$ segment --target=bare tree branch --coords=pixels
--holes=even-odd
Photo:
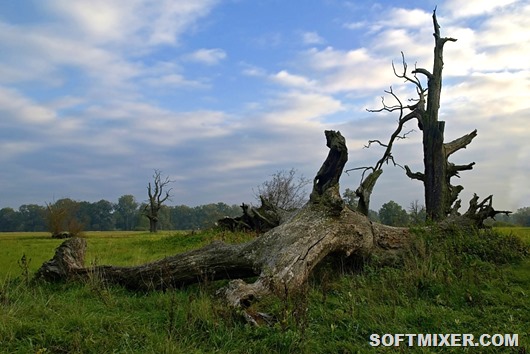
[[[448,143],[444,143],[444,146],[446,157],[448,157],[455,152],[463,148],[464,148],[471,143],[473,139],[477,136],[477,130],[475,129],[474,131],[470,133],[452,141]]]
[[[414,174],[406,164],[404,167],[406,171],[406,174],[409,178],[418,180],[423,181],[425,177],[424,173],[416,172]]]
[[[460,177],[458,173],[459,171],[472,170],[472,169],[476,162],[472,162],[472,163],[465,165],[456,165],[452,163],[448,163],[447,170],[448,177]]]

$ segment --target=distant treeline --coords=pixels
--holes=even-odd
[[[0,232],[21,231],[49,231],[49,213],[50,207],[56,210],[63,210],[69,214],[68,218],[80,223],[82,229],[87,231],[130,230],[149,230],[148,219],[142,214],[146,204],[138,203],[132,195],[123,195],[116,204],[103,199],[97,202],[75,201],[67,198],[61,199],[52,204],[45,205],[29,204],[20,206],[18,210],[8,207],[0,209]],[[241,208],[237,205],[230,205],[221,202],[192,207],[184,205],[170,206],[163,206],[159,213],[159,230],[187,230],[208,228],[214,226],[217,220],[225,216],[235,217],[242,214]],[[370,210],[370,219],[388,225],[399,226],[422,225],[425,221],[425,208],[416,202],[412,202],[407,210],[393,201],[388,201],[377,211]],[[519,209],[509,216],[501,215],[496,216],[496,225],[503,225],[530,226],[530,206]],[[345,195],[345,203],[355,210],[355,201]]]
[[[82,226],[83,230],[90,231],[125,230],[148,230],[149,226],[148,219],[142,214],[146,204],[138,203],[132,195],[123,195],[116,204],[103,199],[97,202],[75,201],[68,198],[61,199],[49,205],[28,204],[20,206],[18,210],[8,207],[0,209],[0,231],[6,232],[13,231],[28,231],[32,232],[49,230],[49,208],[62,209],[69,213],[71,218],[75,218]],[[226,216],[236,216],[241,215],[241,208],[236,205],[228,205],[221,202],[192,207],[184,205],[170,206],[162,206],[159,215],[159,229],[186,230],[212,227],[218,219]]]

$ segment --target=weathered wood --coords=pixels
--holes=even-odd
[[[314,187],[311,199],[302,209],[292,215],[283,223],[248,243],[236,245],[215,242],[203,248],[179,254],[151,263],[130,267],[106,266],[84,267],[83,260],[86,242],[79,238],[67,240],[58,248],[52,260],[44,263],[37,273],[37,277],[50,281],[65,279],[89,277],[91,273],[96,273],[103,282],[121,285],[130,289],[146,291],[182,286],[203,280],[232,279],[228,286],[221,291],[227,300],[234,306],[243,306],[265,294],[295,293],[305,283],[316,266],[325,258],[331,255],[357,256],[361,257],[373,253],[394,255],[396,251],[403,249],[410,236],[408,229],[391,227],[372,223],[366,216],[344,207],[338,191],[340,174],[347,160],[347,150],[344,138],[337,132],[327,131],[326,136],[330,153],[314,181]],[[243,279],[258,277],[253,283],[246,283]]]
[[[86,241],[80,238],[73,238],[66,241],[58,248],[52,260],[44,263],[37,273],[37,277],[50,281],[56,281],[62,279],[84,278],[95,272],[103,282],[122,285],[128,289],[146,291],[164,289],[170,287],[178,287],[204,280],[233,279],[244,279],[259,276],[254,283],[248,284],[239,280],[233,281],[224,291],[226,298],[235,304],[239,301],[242,305],[251,298],[270,293],[295,292],[306,282],[313,269],[327,256],[333,254],[341,254],[345,256],[363,256],[373,252],[392,253],[404,247],[410,235],[407,228],[396,228],[372,223],[362,214],[344,208],[338,216],[331,215],[323,208],[309,203],[288,221],[246,244],[234,245],[226,244],[218,241],[199,249],[179,254],[151,263],[130,267],[108,266],[85,267],[83,263],[84,252]]]
[[[318,204],[326,207],[330,213],[338,215],[344,207],[344,202],[341,197],[339,189],[339,181],[348,158],[348,151],[344,137],[338,132],[327,130],[325,132],[326,140],[326,144],[329,149],[328,155],[314,179],[313,188],[310,198],[310,203],[317,205]]]
[[[243,214],[237,217],[225,217],[216,221],[219,227],[232,231],[255,231],[259,233],[266,232],[282,223],[290,213],[290,212],[276,207],[260,195],[261,206],[257,207],[253,207],[243,203],[241,206]]]
[[[86,248],[86,240],[78,237],[74,237],[65,241],[56,249],[54,257],[50,260],[44,263],[39,269],[36,274],[36,278],[41,278],[49,281],[66,280],[73,276],[77,270],[84,267],[84,260]]]
[[[357,207],[357,211],[364,215],[368,216],[371,196],[374,187],[379,177],[382,175],[383,171],[380,167],[379,169],[375,170],[368,175],[362,182],[355,192],[356,196],[359,198]]]

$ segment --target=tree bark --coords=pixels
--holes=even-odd
[[[440,35],[440,27],[437,21],[435,11],[433,17],[434,34],[435,40],[433,69],[432,74],[428,75],[428,87],[427,106],[421,122],[423,127],[424,172],[424,181],[425,197],[427,216],[433,220],[441,220],[445,218],[447,214],[447,206],[450,195],[446,174],[447,162],[443,147],[445,122],[438,120],[438,116],[442,86],[443,56],[443,50],[444,44],[448,41],[456,41],[452,38],[442,38]]]
[[[231,245],[216,241],[203,248],[179,254],[154,262],[133,267],[108,266],[84,267],[83,260],[86,241],[81,238],[69,239],[59,246],[54,257],[39,269],[36,276],[49,281],[76,278],[85,278],[94,273],[106,283],[121,285],[129,289],[142,291],[159,290],[171,287],[179,287],[204,280],[235,279],[243,279],[258,276],[257,280],[251,284],[236,280],[225,290],[225,296],[235,305],[243,305],[253,298],[272,293],[296,292],[307,280],[313,269],[328,255],[363,256],[374,252],[391,256],[404,247],[409,238],[409,231],[405,228],[398,228],[372,223],[363,215],[344,207],[339,215],[330,213],[319,205],[308,203],[288,221],[246,244]]]
[[[182,286],[203,280],[233,279],[221,292],[233,306],[246,306],[253,300],[267,294],[295,293],[306,281],[316,266],[326,257],[340,255],[351,257],[376,253],[393,257],[407,245],[410,235],[408,228],[398,228],[372,223],[366,216],[345,207],[339,192],[339,179],[347,158],[347,150],[344,138],[339,132],[327,131],[326,138],[330,152],[314,180],[313,191],[309,202],[280,225],[248,243],[235,245],[215,242],[203,248],[175,255],[152,263],[129,267],[107,266],[85,267],[83,261],[86,240],[78,238],[67,240],[56,251],[55,256],[38,270],[36,277],[51,281],[73,278],[85,278],[94,273],[106,283],[118,284],[133,290],[149,291]],[[242,280],[257,276],[256,280],[250,284]]]

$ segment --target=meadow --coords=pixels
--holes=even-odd
[[[95,277],[87,281],[52,284],[33,282],[32,276],[42,263],[52,257],[54,250],[62,241],[53,239],[46,233],[0,233],[0,353],[336,353],[395,352],[436,353],[440,352],[525,353],[530,349],[530,259],[527,254],[530,243],[530,228],[500,228],[473,234],[456,233],[449,238],[445,234],[417,231],[417,238],[410,251],[399,264],[383,265],[375,259],[353,264],[346,261],[326,264],[318,269],[308,285],[300,294],[266,298],[253,305],[248,311],[265,312],[271,316],[271,323],[256,327],[249,325],[239,313],[226,307],[214,294],[226,281],[210,282],[206,279],[194,286],[162,292],[138,293],[104,284]],[[143,232],[86,232],[88,247],[86,263],[125,265],[139,264],[202,246],[216,240],[228,242],[243,242],[256,236],[248,233],[233,233],[209,230],[200,232],[162,231],[155,235]],[[475,335],[515,333],[519,335],[519,347],[445,348],[372,347],[368,344],[371,333],[471,333]]]

